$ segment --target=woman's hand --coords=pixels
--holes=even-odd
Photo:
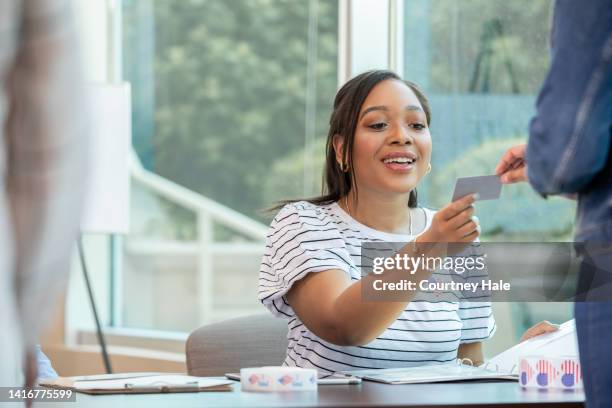
[[[478,218],[474,216],[475,209],[473,205],[477,198],[475,194],[470,194],[459,199],[449,204],[437,212],[434,216],[431,225],[428,230],[418,237],[417,242],[442,243],[466,243],[473,242],[480,234],[480,227],[478,222]]]
[[[526,340],[543,334],[557,331],[560,327],[547,321],[542,321],[526,330],[519,342],[522,342]]]
[[[437,256],[442,257],[447,255],[449,251],[454,252],[460,250],[463,245],[453,245],[449,249],[447,243],[451,243],[468,244],[477,239],[480,234],[480,228],[478,219],[474,214],[475,209],[473,205],[477,198],[477,194],[470,194],[459,199],[449,204],[440,210],[436,212],[429,228],[415,240],[419,248],[417,252],[426,253],[430,256]]]

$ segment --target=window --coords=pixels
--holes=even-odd
[[[257,275],[270,215],[260,211],[280,199],[311,196],[320,192],[323,152],[332,100],[338,87],[338,80],[370,68],[385,68],[389,62],[402,68],[400,74],[423,87],[432,104],[433,170],[419,189],[420,202],[438,208],[449,202],[454,180],[459,176],[490,174],[505,147],[525,141],[536,95],[548,67],[548,41],[553,1],[451,0],[361,0],[353,2],[330,0],[121,0],[123,79],[132,83],[133,123],[133,146],[141,166],[134,171],[132,186],[131,234],[122,240],[122,267],[113,281],[114,326],[188,332],[205,323],[263,311],[257,300]],[[504,187],[504,200],[477,204],[485,239],[500,241],[555,241],[571,239],[574,203],[555,197],[544,202],[526,184]],[[528,306],[513,305],[513,320],[520,321],[516,332],[540,317]],[[561,320],[567,318],[569,305],[552,307]],[[398,30],[402,41],[388,41]]]
[[[430,100],[432,111],[431,131],[433,144],[432,171],[419,193],[420,200],[427,205],[439,208],[449,203],[455,177],[493,174],[496,163],[508,147],[526,141],[529,120],[533,116],[535,99],[548,67],[549,41],[552,7],[552,1],[504,0],[406,0],[403,4],[404,13],[403,36],[403,77],[420,85]],[[571,240],[575,209],[573,202],[560,198],[542,199],[525,183],[503,187],[502,200],[477,203],[477,211],[485,241],[519,242]],[[526,304],[512,304],[516,334],[543,318],[563,321],[570,318],[570,304],[540,304],[536,308]]]
[[[124,0],[122,4],[123,78],[132,84],[133,124],[133,146],[142,167],[134,172],[131,215],[132,233],[123,240],[123,265],[120,275],[120,317],[115,324],[130,327],[182,331],[190,331],[205,323],[255,312],[263,312],[257,300],[257,279],[265,235],[271,215],[260,211],[280,199],[313,195],[320,191],[322,160],[330,107],[337,88],[338,34],[338,3],[334,1],[251,0],[247,1],[206,0]]]
[[[535,98],[548,66],[548,45],[551,5],[549,1],[520,1],[511,2],[483,0],[472,0],[460,3],[447,0],[405,1],[406,22],[405,27],[404,77],[420,85],[428,96],[432,106],[433,171],[421,194],[425,202],[436,207],[444,206],[449,200],[455,178],[461,176],[492,174],[497,162],[507,147],[526,141],[529,121],[534,112]],[[478,212],[485,238],[506,241],[561,240],[570,238],[574,211],[573,202],[555,197],[545,202],[526,184],[503,187],[503,200],[479,203]]]

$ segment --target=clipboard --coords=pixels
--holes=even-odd
[[[228,380],[211,377],[198,377],[183,375],[161,373],[156,375],[138,375],[131,377],[124,374],[118,374],[116,378],[107,375],[105,379],[84,380],[80,377],[59,377],[55,379],[49,379],[41,380],[39,384],[44,387],[59,389],[69,389],[76,392],[94,395],[119,394],[177,393],[188,392],[231,391],[233,382]]]

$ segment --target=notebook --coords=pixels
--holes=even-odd
[[[479,367],[475,367],[464,363],[459,358],[456,362],[404,368],[379,369],[367,370],[345,371],[345,373],[367,380],[391,384],[431,383],[438,382],[466,381],[475,380],[518,380],[518,374],[509,372],[505,373],[496,371],[492,366],[487,365]]]
[[[125,373],[97,376],[75,377],[61,377],[54,379],[42,379],[39,384],[45,387],[63,389],[70,389],[74,391],[89,394],[160,393],[218,391],[232,391],[232,381],[217,378],[186,376],[188,375],[158,373]]]
[[[518,381],[518,361],[521,356],[536,355],[542,355],[548,357],[554,357],[572,355],[578,357],[574,320],[572,319],[560,325],[559,330],[531,338],[512,347],[492,358],[486,364],[476,367],[465,363],[460,359],[450,363],[404,368],[376,369],[343,371],[343,373],[367,380],[393,384],[427,383],[480,380],[509,380]]]

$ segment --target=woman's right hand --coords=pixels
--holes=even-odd
[[[429,228],[417,238],[416,243],[471,243],[479,237],[480,233],[480,228],[478,219],[474,214],[475,209],[473,205],[477,198],[476,194],[470,194],[459,199],[449,204],[440,210],[436,212]]]

